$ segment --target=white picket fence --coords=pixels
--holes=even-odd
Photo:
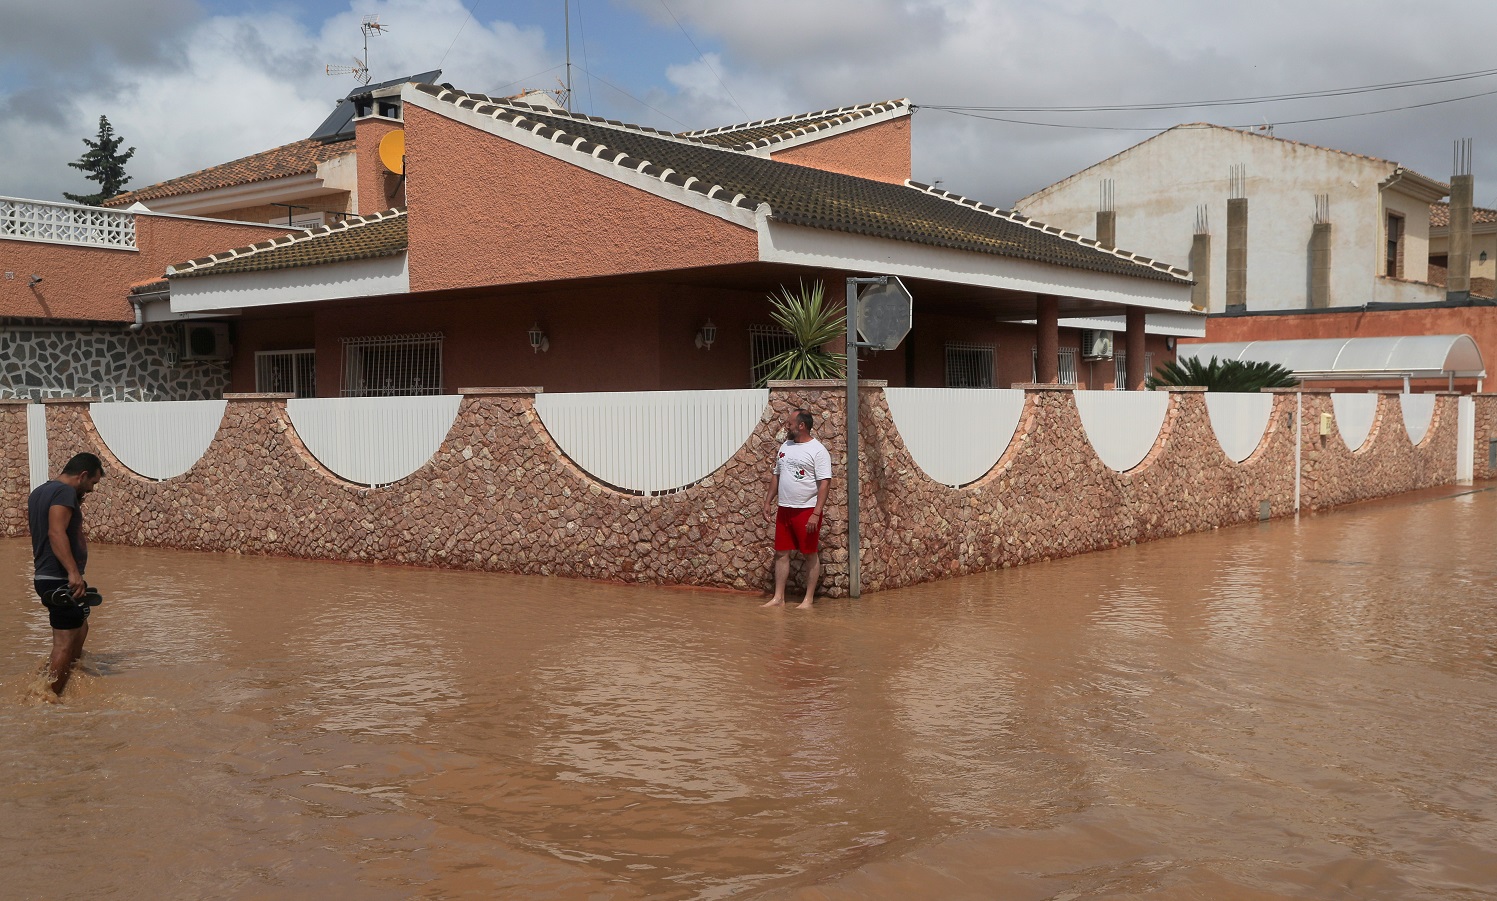
[[[145,477],[160,480],[172,478],[188,471],[204,454],[216,435],[222,421],[227,402],[223,400],[115,403],[90,403],[90,414],[101,439],[124,466]]]
[[[952,487],[970,484],[988,473],[1010,444],[1022,413],[1025,397],[1023,390],[996,389],[918,388],[887,388],[884,395],[902,440],[919,468],[934,481]]]
[[[1355,452],[1365,444],[1375,420],[1379,396],[1375,394],[1359,393],[1339,394],[1331,394],[1333,410],[1337,428],[1347,448]]]
[[[1274,402],[1273,395],[1263,394],[1206,392],[1204,396],[1212,429],[1224,454],[1234,462],[1240,463],[1252,455],[1260,444],[1269,424]]]
[[[1162,391],[1127,391],[1088,390],[1074,392],[1077,408],[1088,439],[1104,464],[1115,471],[1123,472],[1138,466],[1153,448],[1168,411],[1170,395]]]
[[[744,445],[762,418],[769,399],[768,389],[736,390],[545,394],[536,395],[535,410],[558,447],[579,467],[610,486],[645,494],[658,494],[678,490],[704,479],[723,465]]]
[[[349,482],[375,487],[400,481],[425,465],[441,447],[457,416],[461,400],[459,395],[430,395],[424,396],[315,398],[288,399],[286,403],[287,415],[306,448],[327,469]]]

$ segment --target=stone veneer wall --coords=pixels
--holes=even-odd
[[[87,330],[28,329],[25,325],[13,325],[0,332],[0,398],[32,398],[94,396],[109,400],[195,400],[221,397],[229,384],[229,369],[227,361],[175,362],[178,338],[175,326],[155,323],[135,333],[122,326]]]
[[[1478,480],[1497,479],[1497,468],[1490,467],[1490,442],[1497,442],[1497,394],[1485,393],[1474,395],[1475,413],[1475,432],[1473,470],[1473,479]]]
[[[832,451],[835,474],[844,473],[844,390],[832,383],[803,383],[772,389],[770,404],[748,442],[713,476],[676,494],[644,498],[608,489],[574,466],[550,439],[525,391],[469,392],[443,446],[425,467],[395,485],[373,490],[342,482],[322,468],[299,441],[279,397],[232,398],[217,438],[199,463],[183,476],[159,483],[128,473],[99,439],[83,402],[54,402],[49,411],[49,448],[54,472],[75,451],[99,452],[111,474],[86,507],[89,532],[95,541],[346,560],[413,564],[601,579],[753,589],[768,585],[771,526],[761,513],[774,437],[785,410],[803,405],[818,416],[818,433]],[[1273,517],[1294,513],[1294,394],[1278,395],[1265,437],[1250,459],[1235,465],[1219,450],[1199,391],[1175,391],[1159,438],[1143,464],[1123,474],[1105,468],[1090,447],[1070,390],[1031,386],[1015,437],[991,473],[963,489],[945,488],[924,477],[905,449],[877,384],[861,391],[864,590],[889,588],[1254,520],[1265,500]],[[1311,510],[1452,480],[1454,473],[1455,396],[1439,397],[1427,437],[1417,448],[1409,444],[1394,398],[1383,396],[1369,441],[1353,454],[1334,433],[1320,442],[1318,413],[1331,410],[1328,394],[1305,393],[1302,507]],[[824,537],[824,588],[831,597],[847,593],[846,485],[837,477],[829,496]],[[20,477],[0,483],[8,510],[18,509],[25,493],[23,406],[0,405],[0,445]],[[1497,404],[1485,398],[1479,411],[1478,436],[1497,428]],[[10,535],[25,527],[6,519]]]

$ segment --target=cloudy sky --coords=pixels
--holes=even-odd
[[[907,96],[917,104],[913,177],[1002,206],[1177,123],[1274,124],[1276,135],[1392,159],[1433,177],[1448,178],[1453,140],[1474,137],[1478,204],[1497,207],[1497,9],[1489,0],[1262,0],[1230,3],[1204,0],[570,0],[574,109],[677,131],[876,100]],[[370,40],[370,69],[376,81],[441,67],[444,82],[491,94],[555,87],[566,72],[562,0],[0,0],[0,195],[48,199],[94,187],[65,164],[79,156],[103,113],[138,152],[128,168],[134,188],[308,136],[354,83],[323,68],[362,55],[361,16],[376,14],[389,31]],[[1080,112],[994,111],[977,118],[936,107],[1053,107],[1179,104],[1362,87],[1487,71],[1494,73],[1441,83],[1273,103]],[[1408,110],[1359,115],[1483,94]]]

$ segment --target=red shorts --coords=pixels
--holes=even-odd
[[[818,520],[816,530],[808,534],[807,526],[815,512],[815,508],[801,508],[779,507],[776,518],[775,539],[775,551],[780,552],[795,550],[805,554],[813,554],[818,551],[820,523]]]

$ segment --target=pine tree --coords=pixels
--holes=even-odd
[[[124,139],[116,134],[106,116],[100,115],[97,140],[81,139],[89,149],[76,161],[67,164],[72,167],[88,173],[85,178],[100,184],[99,193],[84,195],[63,192],[66,198],[78,204],[97,205],[107,199],[117,195],[130,180],[123,168],[135,152],[134,146],[123,153],[118,152]]]

